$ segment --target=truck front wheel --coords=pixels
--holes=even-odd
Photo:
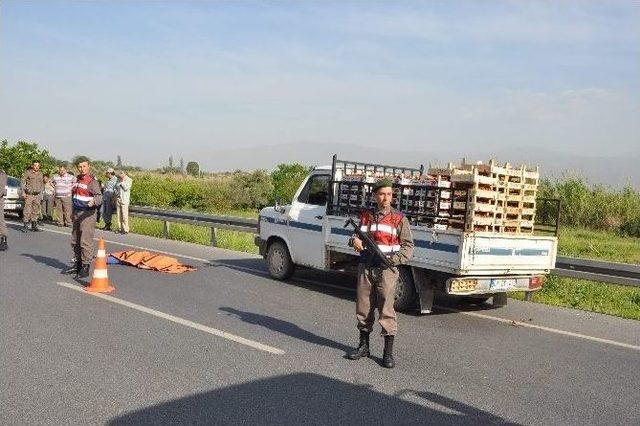
[[[281,241],[275,241],[270,244],[268,249],[266,259],[269,272],[272,277],[279,280],[285,280],[291,277],[294,271],[294,265],[287,247],[286,244]]]
[[[410,268],[401,266],[398,268],[399,276],[395,288],[395,297],[394,308],[398,311],[405,311],[413,308],[417,295],[415,289],[413,278]]]

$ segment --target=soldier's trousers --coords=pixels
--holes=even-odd
[[[382,280],[378,283],[372,282],[371,277],[371,272],[372,268],[368,268],[364,264],[360,263],[358,268],[357,283],[356,315],[357,319],[357,326],[359,330],[368,332],[372,331],[375,318],[375,310],[377,307],[379,314],[378,321],[382,328],[381,335],[395,335],[397,331],[397,324],[396,313],[394,308],[395,286],[398,276],[398,268],[384,269],[382,273]]]
[[[62,226],[71,225],[72,223],[71,217],[72,209],[72,200],[70,196],[65,197],[55,197],[55,207],[57,218],[57,223]]]
[[[0,196],[0,236],[7,236],[7,229],[4,216],[4,198]]]
[[[24,198],[23,221],[25,223],[36,221],[38,221],[40,217],[41,195],[39,194],[31,195],[33,194],[25,194]]]
[[[74,258],[76,261],[80,260],[84,263],[90,263],[93,257],[94,248],[94,244],[93,240],[95,232],[96,220],[96,209],[84,210],[78,210],[74,209],[72,215],[72,239],[71,244],[74,254]]]

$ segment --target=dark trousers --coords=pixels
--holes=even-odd
[[[4,198],[0,196],[0,236],[6,236],[7,234],[7,229],[4,216]]]
[[[78,210],[74,209],[72,215],[72,239],[71,244],[74,254],[74,258],[77,262],[81,260],[84,263],[90,263],[93,257],[94,251],[94,244],[93,239],[95,234],[96,218],[96,209],[84,210]]]

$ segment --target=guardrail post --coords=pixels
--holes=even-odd
[[[217,245],[217,228],[213,227],[211,227],[211,246],[216,247]]]
[[[164,221],[163,224],[163,238],[167,239],[169,237],[170,225],[168,221]]]
[[[524,300],[528,302],[532,300],[532,292],[527,291],[527,292],[524,293]]]

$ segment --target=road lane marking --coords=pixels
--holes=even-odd
[[[457,309],[434,305],[441,309],[473,317],[500,322],[514,326],[519,326],[577,338],[624,348],[640,351],[640,346],[612,340],[582,334],[554,328],[517,321],[510,319],[472,312],[462,311]],[[155,249],[120,242],[111,240],[105,240],[105,242],[149,251],[155,251],[161,253],[193,260],[208,264],[227,267],[232,269],[243,270],[256,273],[268,278],[269,274],[263,270],[241,266],[231,265],[227,265],[219,261],[211,260]],[[296,281],[334,289],[355,293],[355,289],[342,287],[337,285],[301,278],[296,278]],[[69,235],[69,233],[62,231],[40,228],[55,233]]]
[[[489,315],[472,312],[461,311],[457,309],[439,306],[437,307],[441,309],[474,317],[486,319],[508,324],[514,326],[518,326],[540,330],[552,333],[574,337],[587,340],[611,345],[640,351],[640,346],[625,343],[602,338],[582,334],[548,327],[534,324],[526,323],[505,318],[497,317]]]
[[[123,306],[172,322],[179,324],[216,336],[256,349],[278,355],[286,354],[283,350],[270,346],[223,331],[179,317],[175,316],[121,299],[111,296],[105,294],[85,292],[83,287],[65,282],[58,282],[57,285],[67,288],[89,295]]]

